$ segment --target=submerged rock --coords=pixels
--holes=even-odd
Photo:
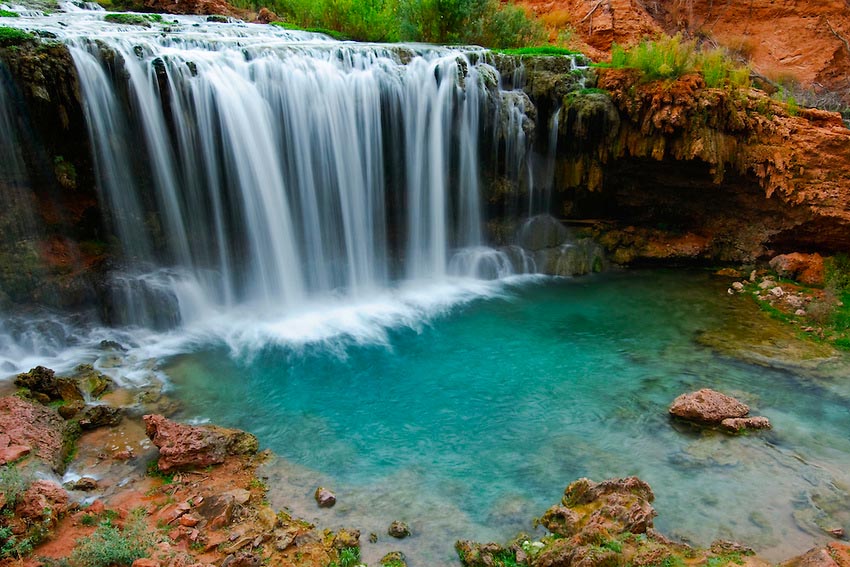
[[[381,567],[407,567],[405,557],[403,553],[399,551],[393,551],[386,554],[381,558],[380,563]]]
[[[406,538],[411,535],[411,531],[409,527],[405,522],[399,521],[393,521],[390,525],[388,529],[388,535],[395,538],[400,539]]]
[[[741,418],[749,414],[749,407],[736,399],[711,389],[702,389],[695,392],[683,394],[675,399],[669,408],[669,413],[673,416],[688,420],[706,423],[717,424],[728,418]]]
[[[695,392],[684,394],[676,398],[669,408],[669,412],[672,416],[698,423],[716,426],[720,426],[725,431],[736,433],[749,429],[759,430],[772,428],[767,417],[755,416],[746,417],[749,412],[749,407],[736,399],[711,389],[702,389]]]
[[[212,426],[193,426],[172,421],[161,415],[147,415],[143,417],[147,435],[159,449],[158,469],[162,471],[183,467],[203,467],[224,462],[225,458],[230,455],[246,455],[256,453],[259,446],[257,438],[253,435],[243,431]]]
[[[117,426],[121,421],[122,417],[122,413],[120,409],[104,405],[94,405],[86,408],[82,413],[79,420],[80,427],[85,430],[95,429],[100,427],[109,426]]]
[[[334,494],[329,490],[324,487],[319,486],[314,493],[314,497],[317,503],[320,508],[329,508],[334,506],[336,502],[336,498]]]

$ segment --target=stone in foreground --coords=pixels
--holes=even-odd
[[[329,508],[334,506],[336,502],[336,498],[334,494],[329,490],[323,487],[318,487],[314,493],[314,497],[317,503],[320,508]]]
[[[226,457],[232,455],[248,455],[256,453],[259,447],[257,438],[253,435],[243,431],[212,426],[193,426],[172,421],[161,415],[147,415],[143,417],[147,435],[159,449],[158,468],[162,471],[168,471],[176,468],[191,467],[202,467],[223,463]]]

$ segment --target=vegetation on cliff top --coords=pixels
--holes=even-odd
[[[0,47],[7,47],[17,45],[34,40],[35,36],[23,30],[16,28],[0,26]]]
[[[112,13],[105,16],[103,21],[116,24],[129,25],[133,25],[145,27],[150,27],[152,23],[160,23],[164,20],[160,14],[144,14],[122,13]]]
[[[417,41],[444,44],[475,44],[499,48],[510,48],[544,44],[547,38],[543,26],[518,6],[496,0],[268,0],[236,0],[234,4],[241,8],[258,9],[262,4],[280,15],[288,23],[302,29],[332,30],[354,40],[387,42],[404,41]]]
[[[634,68],[639,70],[645,80],[674,79],[688,73],[698,72],[702,74],[708,87],[714,88],[727,86],[747,89],[750,85],[750,68],[736,61],[721,49],[701,50],[694,41],[686,41],[679,35],[670,37],[663,37],[653,41],[645,40],[629,49],[615,44],[612,49],[611,66],[615,68]]]

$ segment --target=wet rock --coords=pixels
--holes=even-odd
[[[72,490],[83,491],[89,491],[96,490],[98,486],[96,479],[89,477],[82,477],[76,481],[68,484],[67,486]]]
[[[388,529],[388,535],[395,538],[400,539],[406,538],[411,535],[410,527],[405,522],[397,521],[393,521],[390,525]]]
[[[76,402],[71,402],[58,407],[57,411],[62,418],[68,420],[73,418],[85,407],[85,403],[82,401],[74,401]]]
[[[325,488],[320,486],[315,490],[314,497],[317,503],[320,508],[329,508],[334,506],[336,502],[336,498],[334,494],[329,490]]]
[[[84,401],[84,397],[77,381],[69,378],[58,378],[56,381],[56,388],[58,397],[66,402],[80,402]]]
[[[360,530],[355,530],[341,529],[337,531],[333,541],[333,547],[339,550],[352,547],[359,547]]]
[[[740,418],[746,416],[749,411],[749,407],[737,400],[711,389],[702,389],[695,392],[684,394],[676,398],[669,408],[669,413],[676,417],[693,421],[716,424],[728,418]]]
[[[501,546],[495,543],[489,543],[481,544],[466,540],[456,541],[455,548],[462,564],[466,567],[493,567],[497,565],[505,564],[503,557],[506,555],[512,555],[509,549]]]
[[[580,516],[576,512],[565,506],[554,506],[547,510],[544,514],[537,522],[552,533],[564,537],[571,537],[578,531]]]
[[[59,395],[56,382],[55,374],[53,370],[42,366],[37,366],[26,373],[22,373],[17,375],[14,380],[14,384],[18,387],[27,389],[31,392],[45,395],[51,400],[58,399]]]
[[[403,553],[399,551],[393,551],[386,554],[381,558],[380,563],[381,567],[407,567],[405,557]]]
[[[715,540],[710,547],[710,551],[716,555],[732,554],[732,553],[749,556],[754,555],[755,551],[751,548],[736,542],[725,540]]]
[[[79,421],[80,426],[84,431],[106,426],[117,426],[121,421],[122,417],[122,413],[120,409],[104,405],[96,405],[85,408],[80,416]]]
[[[768,418],[760,416],[752,416],[754,417],[734,418],[728,418],[721,421],[721,427],[728,431],[737,433],[746,430],[753,430],[770,429],[771,425]]]
[[[143,417],[148,436],[159,449],[158,467],[162,472],[181,467],[202,467],[222,463],[228,455],[244,455],[256,453],[258,449],[258,442],[256,437],[246,432],[213,426],[193,426],[172,421],[161,415],[147,415]]]
[[[107,376],[94,369],[91,364],[81,364],[75,368],[75,379],[78,381],[80,390],[88,395],[92,398],[98,398],[104,394],[112,385],[112,380]]]
[[[812,254],[793,253],[776,256],[769,263],[772,269],[776,271],[779,276],[795,280],[807,285],[820,286],[824,285],[824,261],[822,256],[816,253]]]
[[[56,472],[61,472],[65,469],[64,457],[72,450],[75,437],[76,429],[60,417],[57,411],[51,408],[10,395],[10,397],[0,398],[0,430],[3,434],[6,449],[13,446],[29,447],[35,456],[49,464]],[[19,453],[20,449],[13,450]]]
[[[372,532],[369,535],[369,542],[374,544],[378,542],[378,537],[376,533]]]

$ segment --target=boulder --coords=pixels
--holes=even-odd
[[[47,522],[55,524],[59,516],[69,510],[69,500],[67,492],[60,486],[53,482],[45,480],[35,480],[17,500],[15,511],[16,516],[22,519],[29,524],[37,524]]]
[[[106,426],[115,426],[119,424],[122,418],[122,414],[120,409],[105,405],[96,405],[92,406],[88,406],[82,413],[79,419],[80,426],[84,431]]]
[[[735,418],[728,418],[721,421],[721,427],[728,431],[736,433],[746,430],[751,430],[770,429],[771,425],[768,418],[760,416],[751,416],[753,417]]]
[[[395,538],[400,539],[406,538],[411,535],[410,527],[405,522],[397,521],[393,521],[390,525],[388,529],[388,535]]]
[[[5,449],[9,458],[15,459],[24,455],[24,447],[29,448],[35,456],[49,464],[56,472],[62,472],[65,467],[64,458],[70,451],[73,445],[75,429],[62,419],[55,409],[25,400],[15,396],[0,398],[0,432],[3,432],[0,450]]]
[[[339,529],[333,539],[333,547],[339,550],[354,547],[359,547],[360,531],[355,529],[351,530],[347,529]]]
[[[28,389],[31,392],[45,395],[51,400],[59,398],[54,370],[41,366],[37,366],[26,373],[22,373],[17,375],[14,380],[14,384],[19,387]]]
[[[314,493],[314,497],[317,503],[320,508],[329,508],[334,506],[336,502],[336,498],[334,494],[329,490],[324,487],[319,486]]]
[[[820,286],[824,285],[824,277],[825,273],[823,257],[819,254],[790,253],[777,256],[771,259],[769,263],[771,267],[779,276],[795,280],[807,285]]]
[[[834,542],[822,548],[814,548],[803,554],[779,564],[779,567],[850,567],[850,545]]]
[[[749,411],[748,406],[733,398],[711,389],[702,389],[695,392],[684,394],[676,398],[669,408],[669,413],[675,417],[704,423],[717,424],[728,418],[740,418],[746,416]]]
[[[259,446],[257,438],[251,434],[243,431],[212,426],[193,426],[172,421],[161,415],[145,415],[143,419],[146,429],[146,434],[159,449],[158,470],[165,471],[183,467],[202,467],[222,463],[228,455],[247,455],[256,453]]]
[[[98,398],[106,392],[112,385],[112,379],[96,370],[89,364],[81,364],[75,368],[75,378],[78,382],[80,390],[92,398]]]
[[[405,557],[403,553],[399,551],[393,551],[384,555],[381,559],[379,564],[383,567],[405,567],[407,566]]]

